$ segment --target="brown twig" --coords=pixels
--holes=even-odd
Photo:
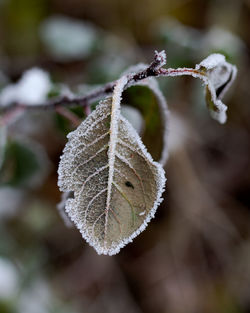
[[[75,114],[66,108],[61,106],[57,106],[55,110],[56,110],[56,112],[63,116],[71,122],[72,126],[77,127],[80,125],[81,121],[81,119]]]
[[[14,106],[11,110],[7,110],[1,117],[0,115],[0,126],[2,125],[6,125],[10,124],[10,123],[15,121],[26,109],[26,107],[20,104],[21,105]]]
[[[132,74],[128,74],[128,81],[127,85],[131,85],[131,84],[150,77],[163,77],[189,75],[206,81],[207,78],[205,73],[201,71],[190,68],[166,69],[162,68],[166,63],[166,54],[164,50],[160,52],[155,51],[153,62],[144,70]],[[55,110],[59,107],[72,107],[79,106],[86,107],[95,101],[112,93],[113,89],[116,84],[116,81],[112,81],[94,90],[86,95],[82,96],[71,97],[65,96],[56,98],[44,103],[34,105],[30,105],[24,106],[22,103],[22,108],[26,110]],[[2,116],[2,120],[4,120],[6,115],[10,114],[20,107],[20,103],[14,103],[6,107],[2,108],[3,115]],[[0,106],[1,109],[1,103]]]

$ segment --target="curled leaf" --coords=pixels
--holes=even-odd
[[[203,79],[205,83],[206,87],[206,101],[212,117],[221,123],[225,123],[227,118],[226,113],[227,107],[221,100],[226,92],[228,90],[235,78],[237,73],[237,70],[235,66],[225,61],[225,56],[218,54],[212,54],[202,61],[200,64],[196,65],[196,70],[200,70],[206,74]]]
[[[127,82],[127,78],[123,77],[118,81],[114,91],[113,97],[100,102],[95,111],[85,119],[81,125],[73,132],[68,135],[69,140],[65,147],[59,166],[59,179],[58,184],[62,192],[74,192],[74,197],[66,200],[66,212],[90,245],[94,247],[99,254],[112,255],[118,253],[121,248],[128,243],[142,231],[143,231],[153,216],[160,202],[165,183],[164,171],[161,165],[153,160],[143,144],[138,134],[127,120],[120,115],[120,104],[122,91]]]

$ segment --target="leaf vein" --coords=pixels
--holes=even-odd
[[[109,165],[108,164],[106,165],[102,167],[101,167],[94,172],[94,173],[89,176],[88,177],[83,184],[83,185],[79,192],[77,199],[77,203],[79,203],[79,199],[83,191],[85,186],[88,181],[99,173],[106,169],[106,167],[107,169]]]
[[[132,226],[134,226],[135,222],[135,212],[134,207],[126,195],[121,191],[119,186],[113,181],[112,185],[113,183],[113,185],[124,199],[126,200],[129,205],[131,209],[132,221]]]
[[[135,175],[139,181],[142,191],[144,203],[145,208],[146,210],[146,202],[145,195],[146,195],[144,187],[143,182],[139,174],[138,175],[136,171],[133,167],[125,158],[118,153],[116,153],[116,157],[123,163],[132,170]]]
[[[85,212],[85,217],[84,221],[86,224],[87,214],[88,216],[88,211],[93,202],[102,194],[106,191],[107,191],[107,188],[105,188],[103,189],[96,194],[89,202]]]
[[[73,178],[79,168],[80,167],[86,164],[93,159],[99,155],[97,154],[99,154],[105,150],[106,148],[107,150],[108,145],[103,146],[101,149],[100,149],[93,155],[87,160],[82,163],[79,163],[73,171],[72,170],[71,178]]]

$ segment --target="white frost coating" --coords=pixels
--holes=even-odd
[[[157,51],[155,51],[155,59],[158,61],[159,65],[155,68],[158,69],[162,67],[166,64],[167,60],[166,54],[165,50],[163,50],[159,52]]]
[[[127,88],[133,85],[141,86],[145,86],[149,88],[154,94],[157,100],[160,110],[163,129],[163,146],[161,154],[161,157],[159,161],[160,164],[165,165],[168,158],[168,132],[169,116],[169,112],[167,102],[165,97],[159,87],[159,85],[157,81],[154,77],[149,77],[136,83],[129,84]],[[141,63],[137,64],[137,65],[129,67],[122,75],[126,75],[130,73],[135,73],[139,71],[145,70],[148,66],[148,65]],[[164,58],[163,62],[167,63],[166,62],[166,56],[164,53],[160,52],[159,55]]]
[[[154,203],[154,205],[149,213],[145,218],[145,219],[141,225],[130,237],[123,240],[108,253],[105,253],[105,251],[98,252],[98,254],[104,254],[113,255],[119,253],[120,249],[124,247],[127,243],[132,242],[134,238],[138,236],[147,226],[151,219],[155,217],[155,213],[159,205],[162,201],[163,200],[162,195],[165,189],[165,185],[166,181],[165,172],[161,164],[157,162],[153,161],[152,157],[148,152],[146,148],[142,142],[140,137],[129,122],[124,118],[121,115],[121,119],[125,124],[128,130],[128,135],[131,139],[132,141],[136,142],[139,146],[143,154],[149,162],[155,165],[157,169],[158,173],[157,188],[158,191],[156,199]]]
[[[118,81],[114,89],[112,99],[111,119],[110,126],[110,137],[108,154],[109,162],[109,174],[108,183],[107,198],[106,207],[105,226],[105,230],[107,226],[108,214],[107,214],[110,206],[111,194],[113,180],[114,172],[115,152],[116,148],[116,144],[118,136],[118,126],[120,115],[120,110],[121,98],[124,87],[127,83],[127,76],[122,76]]]
[[[237,68],[233,65],[227,62],[224,55],[219,54],[212,54],[202,61],[200,64],[196,65],[196,70],[206,71],[206,77],[202,78],[205,84],[208,88],[210,95],[209,95],[207,90],[207,96],[212,102],[214,107],[210,107],[210,113],[213,118],[222,124],[226,122],[227,117],[226,115],[227,107],[221,100],[226,92],[229,88],[235,79],[237,72]]]
[[[212,118],[219,122],[220,124],[224,124],[227,120],[227,116],[226,112],[227,110],[227,106],[223,104],[220,100],[217,100],[221,102],[221,108],[218,112],[211,110],[210,109],[210,114]],[[217,103],[217,107],[219,105],[218,101]]]
[[[151,156],[147,151],[136,131],[124,117],[118,116],[118,122],[126,132],[126,137],[129,145],[133,146],[136,142],[137,147],[133,152],[141,155],[146,163],[153,167],[155,172],[154,176],[155,178],[156,191],[152,205],[145,213],[145,217],[133,231],[128,237],[121,237],[121,239],[114,241],[108,249],[105,248],[105,244],[99,242],[99,241],[94,235],[94,229],[98,221],[106,214],[107,208],[103,207],[92,225],[92,230],[87,228],[86,219],[88,212],[86,212],[86,207],[89,211],[93,208],[91,202],[94,202],[106,192],[107,183],[105,177],[105,184],[104,184],[100,175],[100,183],[102,185],[89,199],[83,212],[76,209],[77,205],[80,200],[80,196],[83,192],[86,185],[86,181],[90,181],[91,177],[96,174],[96,170],[100,174],[103,170],[107,171],[110,163],[97,169],[98,163],[93,169],[95,172],[89,175],[87,179],[82,180],[81,184],[78,188],[77,194],[75,199],[72,198],[67,200],[66,205],[66,211],[81,233],[83,237],[90,245],[94,247],[98,254],[114,255],[119,252],[122,247],[133,240],[140,232],[144,230],[148,223],[154,215],[159,204],[162,200],[161,196],[165,185],[165,174],[161,164],[154,162]],[[69,141],[66,145],[64,151],[58,170],[59,178],[58,184],[61,191],[69,191],[74,185],[74,180],[76,180],[76,176],[72,177],[70,176],[72,169],[71,165],[74,161],[75,152],[79,149],[74,146],[79,145],[80,135],[87,139],[86,134],[90,135],[88,130],[91,125],[93,125],[97,118],[101,116],[107,116],[108,101],[106,100],[101,102],[94,112],[91,113],[76,130],[69,135]],[[122,83],[119,85],[121,89],[115,99],[115,101],[120,101],[119,93],[122,93]],[[113,152],[117,157],[118,153],[114,148]],[[81,170],[84,172],[89,169],[87,167]],[[125,80],[122,80],[123,84],[126,85]],[[92,134],[94,134],[95,130],[93,127]],[[66,165],[69,169],[64,169]],[[95,140],[96,136],[91,139]],[[97,123],[95,127],[99,127]]]
[[[48,73],[38,68],[32,68],[24,73],[19,81],[15,84],[9,85],[3,89],[0,95],[0,105],[7,106],[12,103],[17,102],[21,104],[28,105],[33,105],[42,103],[47,99],[47,95],[51,88],[51,82]]]
[[[226,120],[226,114],[227,106],[223,104],[221,100],[235,79],[237,72],[237,67],[227,62],[226,61],[224,56],[220,54],[212,54],[202,61],[200,64],[196,65],[195,70],[191,68],[180,68],[174,69],[168,68],[166,76],[169,76],[173,77],[178,76],[182,76],[186,75],[201,79],[208,88],[207,95],[207,100],[211,116],[219,122],[224,124]]]
[[[212,54],[200,63],[201,64],[196,65],[196,69],[202,69],[203,66],[207,71],[208,80],[210,81],[211,85],[210,87],[215,89],[215,90],[221,86],[221,85],[226,84],[222,91],[218,97],[219,99],[223,98],[223,97],[227,90],[228,90],[235,79],[237,74],[237,67],[229,63],[225,60],[225,56],[224,56],[220,54]]]
[[[201,67],[205,67],[207,70],[212,69],[217,66],[221,64],[226,62],[225,57],[226,56],[216,53],[210,55],[199,64],[195,66],[198,71]]]
[[[111,255],[109,256],[119,253],[120,249],[129,243],[133,241],[133,239],[139,235],[147,226],[151,219],[154,218],[156,210],[163,199],[161,196],[165,189],[166,178],[165,177],[165,172],[161,164],[157,162],[153,161],[152,156],[148,153],[146,148],[142,142],[138,134],[133,128],[131,124],[124,118],[121,115],[121,120],[125,123],[128,130],[128,135],[131,140],[132,141],[136,142],[139,146],[143,154],[149,162],[154,164],[156,166],[158,173],[157,188],[158,192],[154,205],[149,213],[145,218],[145,219],[139,228],[133,232],[131,236],[123,240],[117,245],[116,245],[111,249],[107,251],[100,246],[96,246],[91,239],[92,238],[86,237],[85,233],[80,230],[83,236],[89,244],[95,248],[98,254]]]

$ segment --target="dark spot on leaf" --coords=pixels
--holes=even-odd
[[[75,199],[74,192],[75,191],[69,191],[67,195],[67,199]]]
[[[128,181],[126,181],[125,184],[126,186],[131,188],[134,189],[134,187],[132,183]]]

